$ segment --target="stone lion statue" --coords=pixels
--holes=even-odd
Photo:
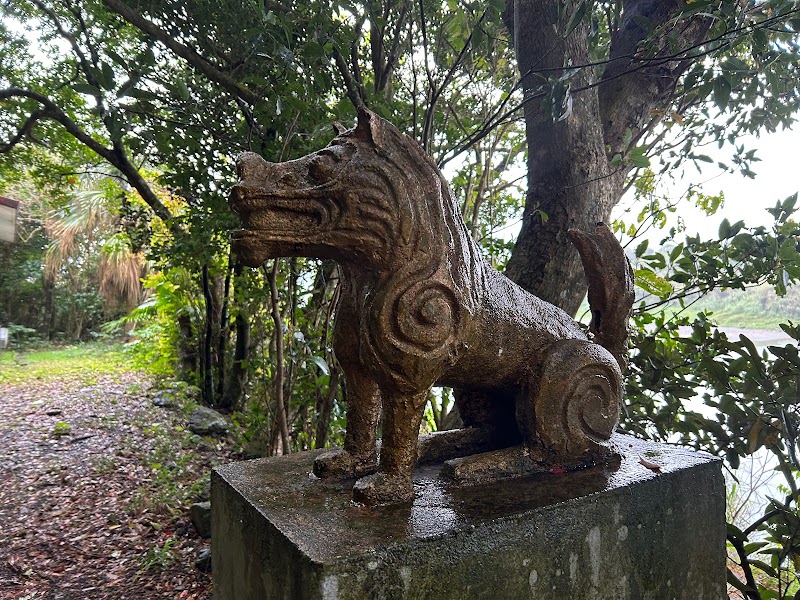
[[[318,456],[313,470],[321,477],[360,477],[354,485],[354,500],[372,505],[406,501],[413,497],[412,477],[421,420],[431,386],[444,385],[462,390],[456,401],[465,426],[487,432],[493,448],[522,442],[562,461],[583,460],[611,435],[617,423],[621,391],[621,371],[626,365],[627,320],[633,300],[631,270],[618,243],[604,225],[593,233],[572,231],[570,237],[580,250],[589,279],[595,344],[568,314],[520,288],[486,262],[463,222],[454,198],[437,166],[415,142],[369,110],[359,110],[357,127],[339,134],[327,147],[297,160],[273,164],[250,152],[237,157],[238,182],[231,192],[230,207],[240,216],[242,229],[233,233],[234,250],[242,262],[254,267],[271,257],[298,256],[334,259],[340,265],[341,289],[334,325],[334,352],[344,371],[347,389],[345,447]],[[380,453],[376,439],[379,415],[383,421]]]

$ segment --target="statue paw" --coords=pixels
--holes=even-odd
[[[377,466],[377,457],[374,455],[367,457],[358,457],[343,449],[339,448],[322,454],[315,459],[313,467],[313,471],[316,476],[322,478],[345,478],[359,476],[376,471]]]
[[[356,482],[353,489],[353,499],[357,502],[371,506],[393,504],[410,501],[414,498],[413,483],[410,477],[393,476],[382,472],[379,472],[363,477]]]

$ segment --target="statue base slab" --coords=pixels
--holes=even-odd
[[[216,468],[212,475],[212,563],[215,600],[297,599],[316,600],[539,598],[551,600],[667,598],[681,600],[725,598],[725,492],[720,461],[710,455],[615,434],[610,444],[621,457],[616,464],[464,486],[438,476],[442,465],[420,465],[415,472],[415,498],[413,503],[377,508],[358,506],[351,501],[352,480],[334,481],[316,479],[310,472],[318,451],[236,463]]]

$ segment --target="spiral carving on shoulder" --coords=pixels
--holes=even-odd
[[[459,336],[462,323],[462,308],[452,288],[439,280],[436,275],[407,283],[400,280],[403,275],[397,274],[387,287],[384,298],[376,306],[379,310],[377,317],[371,323],[371,343],[378,359],[388,365],[411,357],[436,363],[451,352]]]

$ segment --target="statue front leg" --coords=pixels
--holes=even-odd
[[[368,376],[363,373],[363,368],[353,367],[345,371],[345,379],[347,387],[346,428],[344,447],[321,454],[314,462],[314,474],[321,478],[346,477],[360,476],[374,471],[377,467],[377,456],[376,433],[378,417],[381,403],[378,385]]]
[[[413,468],[416,461],[417,443],[421,421],[424,411],[428,389],[424,391],[406,394],[394,391],[383,396],[382,442],[378,472],[358,480],[354,487],[354,500],[369,505],[388,504],[413,500]]]

